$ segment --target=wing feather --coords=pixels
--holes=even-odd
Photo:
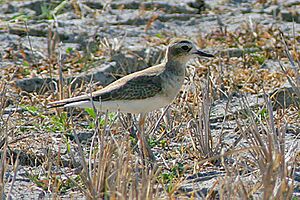
[[[162,90],[161,82],[160,77],[155,74],[153,75],[142,75],[137,77],[133,76],[131,78],[127,77],[127,79],[120,79],[117,81],[100,90],[95,92],[90,95],[83,95],[62,100],[49,103],[47,107],[49,108],[66,106],[67,104],[84,101],[89,101],[92,99],[95,101],[107,101],[122,100],[143,99],[154,96]]]
[[[93,100],[96,101],[105,101],[122,100],[143,99],[155,96],[158,93],[162,90],[161,83],[158,79],[160,78],[156,76],[141,76],[134,79],[129,80],[124,84],[117,88],[110,90],[106,92],[102,92],[98,94],[93,95]]]

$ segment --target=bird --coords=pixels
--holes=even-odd
[[[132,73],[121,78],[101,89],[90,94],[83,95],[74,97],[48,103],[47,108],[64,107],[93,108],[104,111],[136,114],[140,114],[140,127],[142,127],[145,121],[145,116],[148,112],[159,109],[172,103],[179,92],[184,82],[187,63],[190,60],[199,56],[208,57],[214,57],[214,55],[200,50],[197,47],[193,42],[187,39],[173,39],[168,45],[164,59],[160,64]]]

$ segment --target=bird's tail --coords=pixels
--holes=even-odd
[[[67,106],[75,103],[85,102],[84,101],[90,100],[90,97],[87,95],[81,95],[83,96],[79,96],[75,97],[62,100],[51,102],[47,105],[48,110],[49,109],[52,108],[65,107],[69,107]]]
[[[66,104],[68,103],[63,100],[59,101],[56,101],[48,103],[47,107],[48,109],[53,108],[64,107],[62,106],[68,105]]]

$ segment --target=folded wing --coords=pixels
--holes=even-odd
[[[91,94],[83,95],[75,97],[49,103],[47,107],[50,108],[66,106],[72,103],[77,103],[89,101],[93,100],[94,101],[107,101],[122,100],[143,99],[152,97],[159,93],[162,89],[161,85],[161,81],[157,80],[161,77],[154,75],[147,76],[146,74],[142,76],[134,76],[130,79],[126,78],[127,79],[120,79],[104,88]]]

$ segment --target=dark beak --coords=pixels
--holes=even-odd
[[[194,52],[194,54],[205,57],[214,57],[214,55],[207,53],[206,53],[202,51],[198,50]]]

